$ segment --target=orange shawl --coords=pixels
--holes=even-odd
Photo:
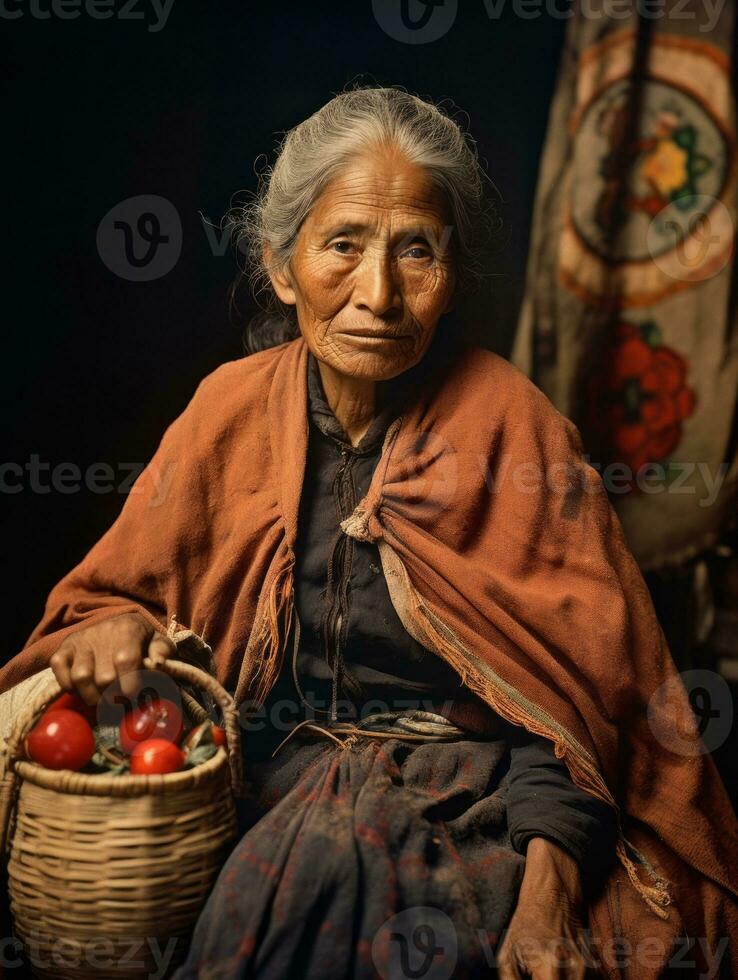
[[[465,349],[389,428],[381,457],[367,494],[343,526],[346,534],[377,542],[393,602],[408,632],[455,667],[474,691],[504,717],[552,740],[578,786],[620,807],[619,860],[589,912],[594,948],[609,976],[623,976],[613,963],[630,961],[625,976],[657,977],[675,936],[687,934],[702,942],[679,962],[700,958],[708,943],[714,955],[732,938],[733,975],[738,975],[738,825],[710,754],[681,754],[667,733],[698,731],[646,588],[597,473],[584,462],[579,432],[520,371],[495,354],[473,347]],[[261,702],[277,678],[292,614],[294,546],[308,435],[306,343],[301,338],[224,365],[202,382],[187,409],[170,427],[114,525],[50,594],[44,617],[21,652],[0,671],[0,692],[44,667],[64,636],[82,626],[128,611],[141,611],[162,631],[171,622],[191,629],[213,648],[219,677],[242,702]],[[671,680],[668,698],[653,698]]]

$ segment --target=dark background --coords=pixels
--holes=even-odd
[[[508,353],[521,297],[536,174],[566,21],[545,15],[524,21],[509,11],[490,21],[483,0],[463,0],[450,32],[434,43],[410,45],[393,40],[377,24],[370,1],[265,4],[176,0],[163,30],[147,30],[156,21],[146,0],[135,6],[148,20],[32,18],[27,3],[13,0],[25,16],[0,22],[7,53],[3,104],[6,244],[4,311],[3,458],[25,469],[2,472],[3,545],[6,569],[3,661],[17,652],[40,617],[47,592],[111,524],[124,502],[124,493],[50,488],[50,469],[69,462],[84,472],[95,462],[113,466],[116,487],[130,473],[125,464],[145,464],[168,424],[184,409],[199,380],[223,361],[241,356],[242,317],[229,312],[228,291],[239,267],[233,250],[214,255],[200,214],[217,224],[242,192],[256,188],[255,164],[260,154],[270,155],[281,131],[291,128],[354,80],[399,84],[437,101],[449,99],[464,112],[494,185],[501,222],[491,307],[483,326],[487,346]],[[169,273],[151,282],[130,282],[108,270],[96,247],[97,226],[111,208],[132,195],[156,194],[173,203],[182,221],[182,255]],[[43,468],[34,480],[28,468],[34,454]]]

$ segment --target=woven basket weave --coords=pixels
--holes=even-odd
[[[236,711],[232,698],[212,676],[189,664],[171,660],[158,667],[179,682],[207,691],[222,709],[228,747],[197,767],[169,774],[144,776],[89,774],[47,769],[19,758],[24,736],[61,689],[55,679],[19,714],[7,739],[6,769],[0,784],[0,831],[3,854],[9,851],[8,880],[14,926],[37,977],[101,980],[168,975],[183,958],[196,921],[237,831],[234,796],[242,792],[241,750]],[[207,715],[202,707],[182,690],[184,712],[197,723]],[[142,665],[150,670],[155,666],[146,658]]]

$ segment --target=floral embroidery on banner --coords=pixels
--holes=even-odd
[[[687,383],[688,361],[673,349],[662,344],[660,330],[655,322],[648,321],[638,325],[622,320],[616,328],[614,337],[604,357],[605,367],[590,381],[588,395],[589,413],[594,426],[608,446],[611,459],[626,465],[632,473],[631,489],[638,490],[634,477],[648,463],[662,463],[677,449],[683,434],[683,422],[695,413],[696,393]]]
[[[665,36],[654,36],[643,78],[633,80],[636,34],[626,31],[588,49],[582,56],[575,103],[569,119],[571,170],[560,237],[557,275],[560,284],[587,305],[609,309],[650,307],[677,292],[694,287],[718,273],[731,259],[734,237],[734,200],[736,157],[729,65],[709,42]]]

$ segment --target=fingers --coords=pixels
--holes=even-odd
[[[558,940],[551,940],[545,947],[545,959],[541,976],[542,980],[565,978],[565,980],[583,980],[587,975],[587,961],[582,948],[575,935],[569,934]]]
[[[90,705],[96,705],[99,699],[99,692],[94,680],[95,670],[95,658],[92,650],[88,647],[78,645],[75,649],[74,657],[70,669],[71,680],[74,687],[85,702]]]
[[[65,640],[50,659],[49,664],[62,690],[67,692],[72,693],[74,689],[74,685],[71,678],[71,667],[74,657],[74,643],[70,640]]]
[[[557,958],[555,955],[551,957],[547,956],[535,963],[530,972],[531,980],[582,980],[586,976],[584,964],[580,961],[575,961]]]
[[[504,941],[500,948],[496,962],[499,980],[523,980],[528,975],[523,970],[516,954],[515,947],[510,943]]]
[[[176,653],[176,646],[172,640],[145,624],[140,624],[145,626],[142,632],[140,628],[134,630],[126,639],[125,645],[120,646],[113,658],[115,668],[123,695],[132,698],[136,695],[138,684],[137,672],[141,670],[142,659],[148,655],[156,666]]]
[[[173,654],[176,648],[172,640],[157,631],[139,615],[132,614],[112,618],[79,631],[65,641],[48,661],[62,689],[71,693],[77,691],[86,703],[96,705],[107,688],[117,682],[124,698],[133,699],[137,694],[143,657],[148,654],[155,663],[161,663]]]
[[[555,959],[545,957],[532,969],[531,974],[532,980],[574,980],[574,975],[564,968],[559,965]]]
[[[95,666],[94,673],[95,684],[100,695],[104,692],[106,688],[116,680],[116,670],[110,649],[102,648],[93,653]]]
[[[553,942],[542,944],[539,949],[517,949],[512,953],[513,969],[509,977],[529,977],[533,980],[583,980],[587,975],[587,966],[581,955],[571,950],[562,950]]]
[[[138,675],[141,669],[141,663],[143,656],[143,647],[144,637],[122,637],[112,657],[115,674],[119,682],[121,692],[124,697],[130,700],[134,699],[138,690],[140,679]]]
[[[159,633],[155,633],[148,643],[148,647],[147,654],[156,665],[160,664],[174,654],[176,650],[174,642],[170,638]]]
[[[176,646],[170,638],[157,631],[138,615],[132,614],[113,618],[81,630],[63,642],[50,659],[49,663],[62,690],[72,693],[76,690],[87,704],[96,705],[105,690],[117,681],[123,697],[133,700],[138,692],[143,657],[148,655],[157,666],[176,653]]]
[[[498,961],[498,974],[499,980],[525,980],[527,973],[523,973],[522,969],[515,959],[508,959],[501,962]]]
[[[584,980],[588,975],[585,960],[573,945],[565,943],[563,947],[554,941],[540,942],[522,939],[503,944],[498,955],[497,966],[500,980],[565,980]]]

